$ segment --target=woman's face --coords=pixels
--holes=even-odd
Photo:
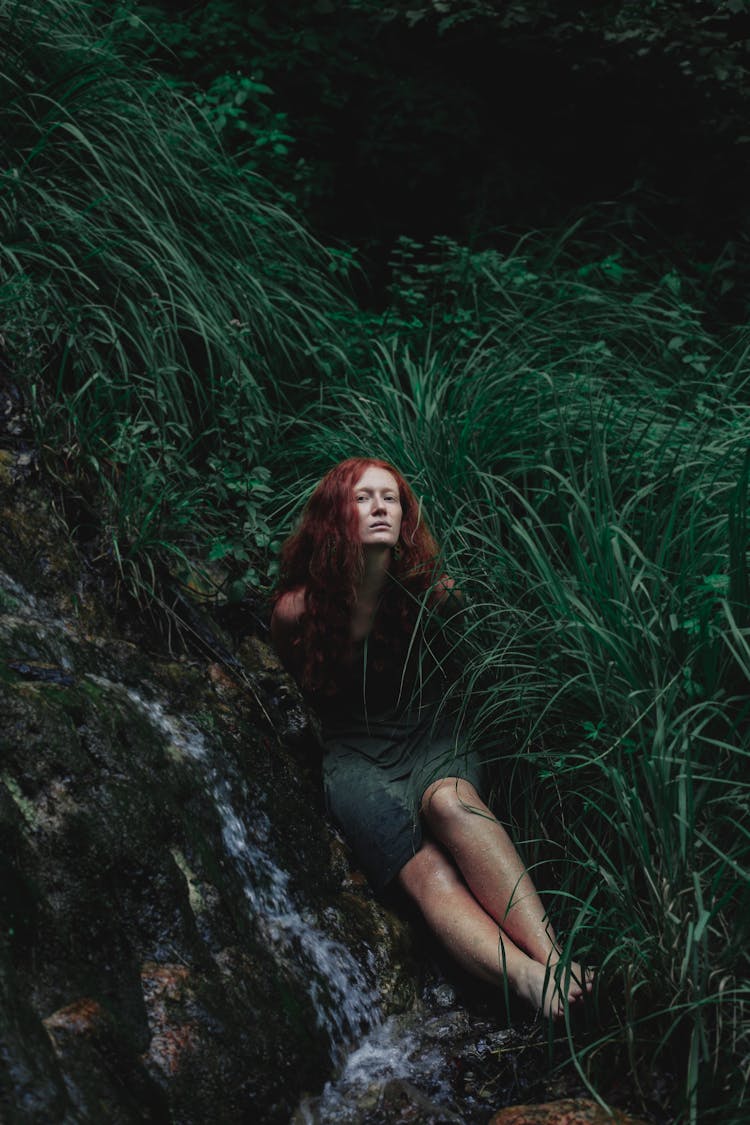
[[[397,481],[391,473],[371,465],[364,472],[354,486],[354,500],[358,511],[360,539],[364,546],[382,546],[393,547],[398,542],[402,518],[402,510]]]

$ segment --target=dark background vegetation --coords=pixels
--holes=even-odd
[[[749,193],[750,94],[748,83],[750,12],[743,0],[627,3],[461,2],[384,4],[370,0],[306,0],[242,3],[237,0],[124,5],[127,31],[173,81],[206,108],[226,147],[242,162],[272,179],[326,242],[355,248],[369,280],[361,299],[381,306],[394,244],[400,235],[427,242],[433,235],[448,235],[465,245],[507,248],[518,232],[566,224],[594,206],[609,237],[627,237],[645,254],[662,256],[705,279],[720,316],[744,318],[747,303],[736,282],[746,269]]]

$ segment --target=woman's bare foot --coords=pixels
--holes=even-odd
[[[593,974],[589,971],[584,975],[580,965],[573,963],[569,966],[565,966],[557,979],[553,963],[546,966],[530,959],[522,967],[514,983],[517,994],[546,1017],[556,1020],[563,1018],[566,1005],[571,1005],[581,1000],[585,992],[591,991]]]
[[[594,972],[590,969],[583,970],[579,963],[573,962],[558,969],[555,968],[560,962],[560,956],[556,954],[550,958],[549,965],[550,973],[559,978],[559,987],[567,992],[569,1002],[573,1003],[581,999],[585,993],[590,993],[593,988]]]
[[[556,1020],[561,1018],[564,1012],[563,998],[559,988],[556,983],[552,971],[543,965],[529,959],[527,964],[523,966],[514,983],[517,994],[524,999],[537,1011],[541,1011],[544,1016]]]

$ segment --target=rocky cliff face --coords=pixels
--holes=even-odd
[[[286,1122],[303,1091],[318,1091],[343,1047],[383,1013],[405,1006],[413,998],[413,979],[402,927],[352,878],[341,846],[322,815],[313,733],[295,691],[260,638],[247,638],[234,665],[147,649],[116,625],[94,575],[75,548],[27,457],[13,447],[0,453],[0,1096],[1,1118],[9,1122]]]

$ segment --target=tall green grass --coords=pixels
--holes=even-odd
[[[556,918],[564,919],[566,950],[597,963],[601,1026],[589,1039],[570,1038],[571,1054],[593,1088],[605,1089],[610,1069],[629,1070],[654,1109],[654,1073],[671,1076],[668,1109],[681,1121],[743,1121],[750,1059],[750,782],[750,607],[748,603],[748,495],[750,415],[746,334],[711,335],[674,274],[649,279],[632,264],[574,260],[548,242],[519,248],[516,256],[470,255],[454,246],[430,280],[448,277],[442,298],[432,283],[418,301],[423,272],[409,285],[412,319],[402,318],[400,339],[376,339],[370,369],[332,391],[298,443],[311,479],[336,458],[366,451],[393,461],[417,484],[446,551],[446,568],[457,577],[469,600],[463,678],[456,688],[465,733],[495,764],[498,806],[512,823]]]
[[[0,165],[0,296],[5,356],[36,394],[43,442],[98,481],[106,506],[104,542],[133,580],[147,580],[155,558],[214,538],[214,553],[242,554],[241,544],[266,545],[261,499],[269,485],[264,463],[276,437],[276,420],[291,387],[298,402],[314,390],[324,369],[341,359],[332,317],[346,304],[332,273],[335,262],[274,199],[271,186],[241,171],[218,150],[213,134],[196,109],[132,56],[120,56],[114,26],[100,13],[97,25],[89,17],[90,6],[70,0],[0,0]]]
[[[336,264],[273,199],[273,191],[223,158],[197,112],[131,57],[121,58],[108,19],[71,0],[0,1],[0,300],[3,356],[32,395],[47,460],[77,484],[100,517],[99,542],[135,586],[152,589],[161,558],[232,558],[254,583],[273,574],[272,538],[284,536],[316,478],[338,458],[361,453],[392,459],[415,484],[468,602],[461,681],[456,687],[464,733],[494,761],[499,806],[520,840],[570,950],[599,964],[600,1029],[568,1050],[593,1088],[606,1091],[607,1070],[619,1059],[649,1096],[651,1068],[674,1078],[670,1104],[681,1121],[741,1122],[750,1067],[748,944],[750,940],[748,460],[750,441],[748,334],[712,333],[703,324],[698,297],[674,271],[652,275],[625,248],[573,250],[579,234],[524,240],[513,253],[469,252],[442,238],[426,249],[404,242],[395,265],[391,305],[382,317],[358,315],[335,282]]]

